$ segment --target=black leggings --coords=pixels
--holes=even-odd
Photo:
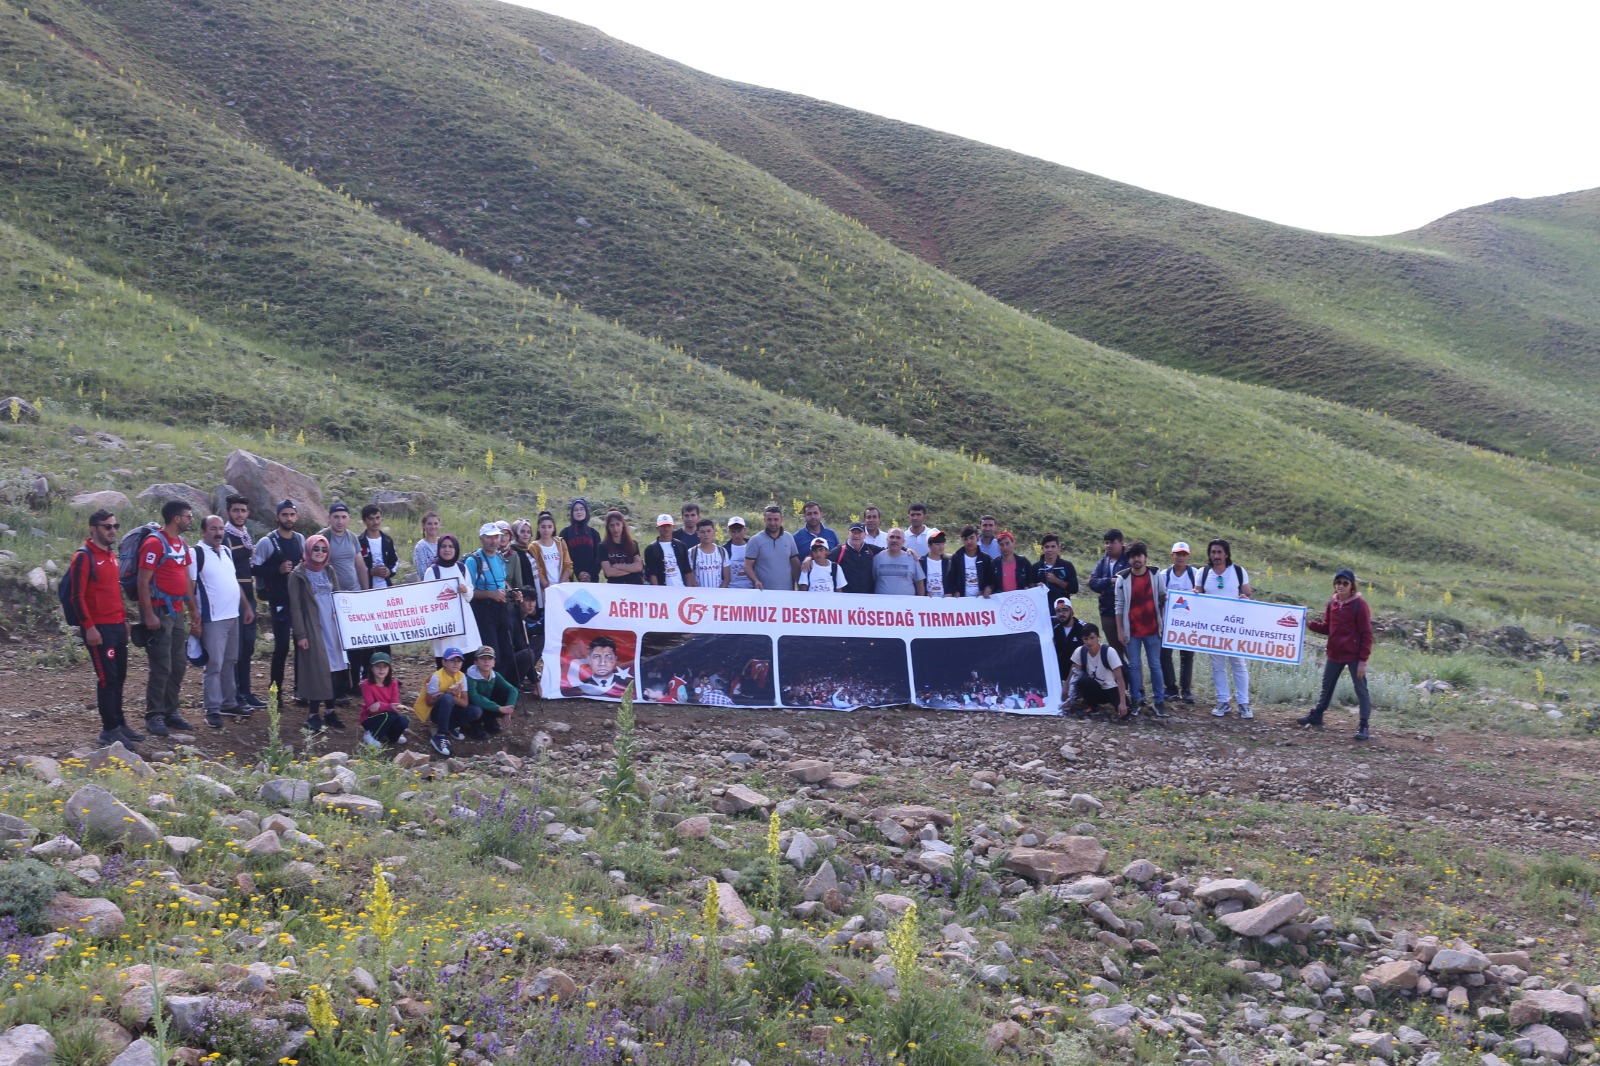
[[[291,650],[293,642],[289,608],[287,604],[281,605],[273,604],[271,608],[271,624],[273,639],[273,649],[270,670],[270,681],[279,688],[280,705],[288,690],[285,685],[286,666]]]

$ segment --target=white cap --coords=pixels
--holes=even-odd
[[[1186,542],[1180,541],[1173,544],[1171,551],[1173,553],[1191,553],[1190,545]]]
[[[495,522],[487,522],[482,525],[478,531],[479,537],[488,536],[496,536],[500,535],[501,531]]]
[[[736,525],[742,527],[746,527],[746,521],[740,516],[735,515],[728,518],[726,525],[731,527]]]
[[[656,523],[657,528],[664,525],[674,525],[674,518],[669,514],[662,513],[657,516]]]

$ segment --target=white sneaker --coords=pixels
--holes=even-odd
[[[398,746],[403,746],[408,743],[408,739],[404,733],[403,733],[395,739],[395,744]]]
[[[1217,704],[1211,712],[1213,717],[1221,718],[1226,717],[1229,712],[1229,705],[1226,701]]]
[[[1250,720],[1254,718],[1253,713],[1248,705],[1242,704],[1239,707],[1239,717],[1244,720]]]
[[[362,739],[362,743],[368,747],[379,748],[383,746],[381,742],[369,732],[363,730]]]

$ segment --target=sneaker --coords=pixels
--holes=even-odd
[[[408,737],[403,733],[394,739],[394,744],[398,746],[405,746],[408,742]]]
[[[463,730],[459,727],[454,727],[449,730],[449,738],[461,742],[467,739]]]
[[[1366,741],[1370,739],[1370,734],[1368,729],[1365,725],[1358,728],[1354,738],[1356,741]]]
[[[1228,703],[1222,701],[1214,707],[1211,713],[1213,717],[1219,718],[1223,718],[1227,716],[1230,708]]]
[[[205,722],[208,727],[219,730],[225,727],[221,714],[209,712],[205,714]]]
[[[342,731],[346,730],[346,725],[342,720],[337,711],[331,709],[324,715],[324,720],[327,727],[335,730]]]
[[[1181,697],[1182,702],[1187,705],[1192,705],[1196,702],[1191,693],[1184,692]]]
[[[147,731],[151,736],[162,737],[168,736],[169,732],[164,717],[160,715],[149,715],[145,718]]]
[[[1253,712],[1248,705],[1242,704],[1239,707],[1239,717],[1244,720],[1250,720],[1254,717]]]
[[[1296,719],[1296,724],[1301,726],[1319,730],[1324,728],[1323,721],[1309,714]]]
[[[301,730],[309,736],[316,736],[325,732],[324,721],[322,715],[310,715]]]
[[[145,734],[139,733],[130,726],[124,723],[114,731],[121,740],[127,743],[136,743],[144,741],[146,738]]]
[[[364,745],[373,748],[380,748],[383,746],[382,742],[375,737],[368,731],[363,731],[361,740]]]
[[[442,734],[434,734],[430,741],[430,745],[435,752],[448,758],[451,754],[449,743],[449,738]]]
[[[251,716],[253,712],[251,708],[243,706],[221,708],[218,713],[224,717],[247,718]]]
[[[254,710],[265,709],[268,705],[266,700],[252,693],[244,693],[239,697],[245,711],[244,716],[248,716],[249,710]]]
[[[332,701],[332,707],[345,707],[351,705],[353,698],[349,694],[338,696]]]
[[[165,716],[165,724],[169,729],[183,731],[193,731],[194,726],[185,719],[180,714],[174,713],[170,713]]]
[[[101,747],[107,747],[112,744],[121,742],[122,738],[120,732],[114,728],[109,730],[103,730],[96,739],[96,744]]]
[[[1154,705],[1154,716],[1158,719],[1166,719],[1170,717],[1164,702],[1161,702]]]

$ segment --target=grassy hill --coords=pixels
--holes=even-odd
[[[1473,209],[1394,240],[1351,239],[1290,229],[1169,197],[1007,151],[810,99],[716,79],[563,20],[505,7],[500,21],[617,91],[817,197],[899,245],[1019,308],[1085,337],[1160,362],[1372,407],[1457,439],[1514,453],[1592,465],[1600,458],[1600,437],[1585,412],[1600,398],[1600,265],[1593,255],[1600,202],[1595,192]]]
[[[207,427],[282,441],[301,432],[323,452],[490,472],[572,493],[583,479],[644,511],[686,494],[749,503],[817,496],[834,515],[930,497],[945,520],[997,509],[1024,535],[1064,528],[1082,559],[1107,523],[1161,540],[1231,534],[1257,559],[1295,570],[1349,559],[1443,589],[1478,585],[1513,603],[1579,604],[1561,576],[1600,559],[1584,539],[1600,490],[1586,473],[1476,449],[1358,408],[1169,368],[1102,347],[1005,305],[562,62],[543,58],[517,11],[484,4],[187,3],[56,0],[0,10],[0,171],[6,178],[0,284],[3,384],[63,413]]]

